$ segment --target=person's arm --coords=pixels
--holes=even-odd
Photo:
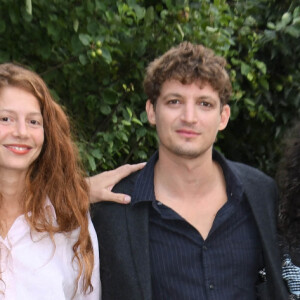
[[[145,163],[141,163],[132,165],[127,164],[110,171],[106,171],[86,179],[89,185],[90,189],[90,202],[93,203],[103,201],[111,201],[125,204],[130,202],[130,196],[123,194],[119,194],[111,192],[111,191],[115,184],[125,177],[132,173],[141,169],[145,166]]]

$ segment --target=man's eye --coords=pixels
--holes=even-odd
[[[171,104],[178,104],[181,102],[177,99],[171,99],[173,100],[169,100],[168,103]]]
[[[202,106],[207,107],[211,107],[212,106],[211,103],[210,103],[203,101],[199,104]]]
[[[12,120],[8,117],[0,117],[0,121],[3,122],[8,122]]]

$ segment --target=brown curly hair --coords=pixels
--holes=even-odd
[[[225,58],[215,55],[212,50],[201,45],[195,45],[189,42],[183,42],[176,47],[173,47],[160,57],[151,62],[147,68],[144,83],[144,89],[148,98],[154,106],[160,94],[161,88],[164,82],[172,79],[180,81],[183,84],[189,84],[195,81],[199,80],[200,84],[209,83],[219,94],[222,106],[223,105],[227,104],[231,95],[232,88],[229,76],[226,70],[225,71],[226,62]]]
[[[32,230],[40,232],[48,232],[53,241],[54,234],[60,232],[69,232],[75,229],[80,228],[79,238],[73,247],[74,254],[73,259],[77,261],[79,265],[79,269],[77,279],[77,284],[82,273],[83,275],[83,290],[86,292],[93,290],[91,279],[94,262],[94,256],[92,244],[88,229],[88,216],[89,206],[88,187],[83,175],[84,175],[79,159],[76,146],[72,140],[69,121],[66,115],[62,109],[52,98],[46,85],[39,75],[32,71],[21,66],[10,63],[0,64],[0,90],[6,87],[14,87],[22,89],[32,94],[38,99],[43,119],[44,129],[44,143],[40,155],[30,166],[26,176],[26,197],[23,204],[24,213],[27,221]],[[52,224],[47,217],[47,213],[44,208],[44,202],[40,199],[45,199],[48,195],[55,209],[57,225]]]

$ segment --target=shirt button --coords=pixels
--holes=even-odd
[[[203,246],[203,250],[207,250],[207,246]]]
[[[209,287],[209,289],[213,290],[214,289],[214,285],[212,284],[210,284]]]

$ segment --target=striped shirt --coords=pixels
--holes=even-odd
[[[150,239],[150,254],[152,289],[152,299],[159,300],[216,300],[235,299],[252,300],[256,299],[256,292],[255,288],[258,278],[258,271],[263,268],[262,249],[257,228],[249,206],[246,200],[241,182],[230,169],[221,155],[214,151],[213,158],[221,165],[225,177],[228,200],[222,208],[217,213],[208,237],[204,240],[195,228],[174,211],[156,200],[154,192],[154,167],[158,157],[158,153],[154,154],[146,166],[142,171],[135,185],[136,188],[132,196],[132,206],[144,200],[151,202],[149,231]]]

